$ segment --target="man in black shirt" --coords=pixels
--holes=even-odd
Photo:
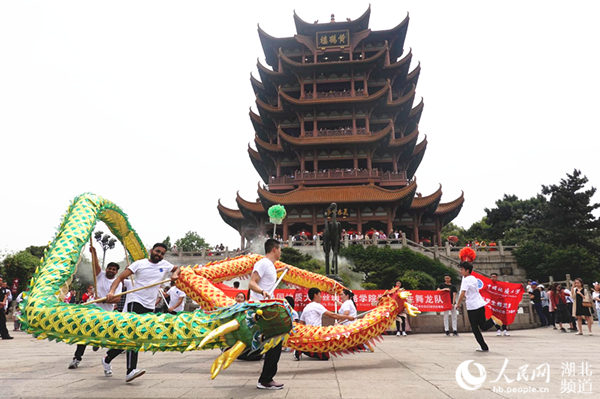
[[[8,299],[8,288],[4,287],[3,280],[0,276],[0,335],[2,339],[14,339],[10,336],[6,326],[6,313],[4,309],[5,304]]]
[[[532,291],[529,295],[530,299],[533,303],[533,306],[537,313],[542,326],[548,325],[547,319],[543,311],[541,300],[541,293],[537,285],[537,281],[532,281],[531,284]]]
[[[443,312],[444,322],[444,327],[445,333],[448,337],[450,335],[448,318],[451,313],[452,321],[453,335],[458,337],[457,326],[457,311],[454,305],[455,305],[456,301],[457,289],[451,282],[451,276],[447,274],[444,277],[444,282],[439,285],[437,291],[450,291],[450,298],[452,306],[451,310],[447,310]]]

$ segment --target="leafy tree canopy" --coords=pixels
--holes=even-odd
[[[588,283],[600,278],[600,220],[592,214],[600,205],[591,201],[597,190],[593,187],[587,188],[588,180],[579,170],[575,169],[557,184],[541,186],[541,193],[531,198],[523,200],[514,195],[506,195],[495,203],[495,208],[485,209],[486,215],[481,221],[472,225],[465,233],[465,239],[494,240],[502,239],[504,244],[520,246],[514,253],[520,266],[526,270],[529,277],[544,280],[550,275],[560,280],[567,272],[573,277],[580,276]]]
[[[44,246],[29,246],[26,249],[5,257],[2,263],[0,274],[9,284],[16,278],[20,280],[20,289],[22,290],[29,281],[35,270],[40,263],[40,261],[46,247]]]
[[[176,240],[175,245],[180,249],[187,252],[190,251],[199,251],[205,248],[209,248],[210,246],[203,238],[199,236],[196,232],[188,231],[183,238]]]

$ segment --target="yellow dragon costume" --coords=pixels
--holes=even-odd
[[[291,310],[285,301],[275,301],[237,304],[213,284],[251,273],[254,263],[260,259],[261,255],[248,255],[200,266],[182,267],[176,285],[201,306],[202,310],[176,314],[144,314],[108,312],[92,305],[76,305],[64,303],[59,299],[60,288],[68,285],[76,271],[76,266],[82,249],[90,237],[98,220],[102,220],[122,243],[133,260],[145,258],[148,254],[141,241],[129,223],[126,214],[113,203],[97,195],[86,193],[75,198],[63,219],[56,236],[47,249],[30,282],[30,289],[21,305],[23,329],[38,338],[111,348],[147,351],[182,351],[230,347],[214,361],[211,370],[212,379],[228,366],[247,348],[266,351],[283,339],[286,346],[303,351],[342,353],[359,345],[371,343],[382,334],[403,307],[413,316],[419,311],[404,300],[411,294],[405,291],[390,290],[381,297],[377,306],[364,317],[349,325],[318,327],[292,324]],[[289,269],[283,281],[303,287],[315,287],[332,294],[340,293],[345,287],[332,279],[288,265]],[[279,261],[277,267],[286,266]]]

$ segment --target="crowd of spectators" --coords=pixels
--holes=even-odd
[[[592,335],[593,313],[597,315],[600,321],[600,283],[594,282],[591,290],[585,289],[582,278],[577,278],[570,283],[570,289],[563,283],[552,283],[547,287],[529,279],[526,289],[535,311],[542,326],[547,326],[564,333],[571,331],[583,336],[583,324],[587,325],[588,333]]]

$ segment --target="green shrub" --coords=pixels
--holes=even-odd
[[[408,271],[417,271],[422,272],[430,276],[433,280],[432,288],[436,286],[435,282],[442,282],[444,274],[450,274],[454,281],[458,281],[458,275],[455,270],[447,267],[440,262],[431,259],[425,256],[406,248],[398,250],[389,247],[379,248],[375,246],[370,246],[366,248],[358,245],[353,245],[346,248],[342,248],[339,254],[349,259],[354,263],[353,271],[365,273],[365,282],[374,284],[379,289],[388,289],[392,287],[397,279],[402,276]],[[415,284],[430,284],[432,281],[420,276]],[[413,274],[409,275],[412,279],[416,278]]]

